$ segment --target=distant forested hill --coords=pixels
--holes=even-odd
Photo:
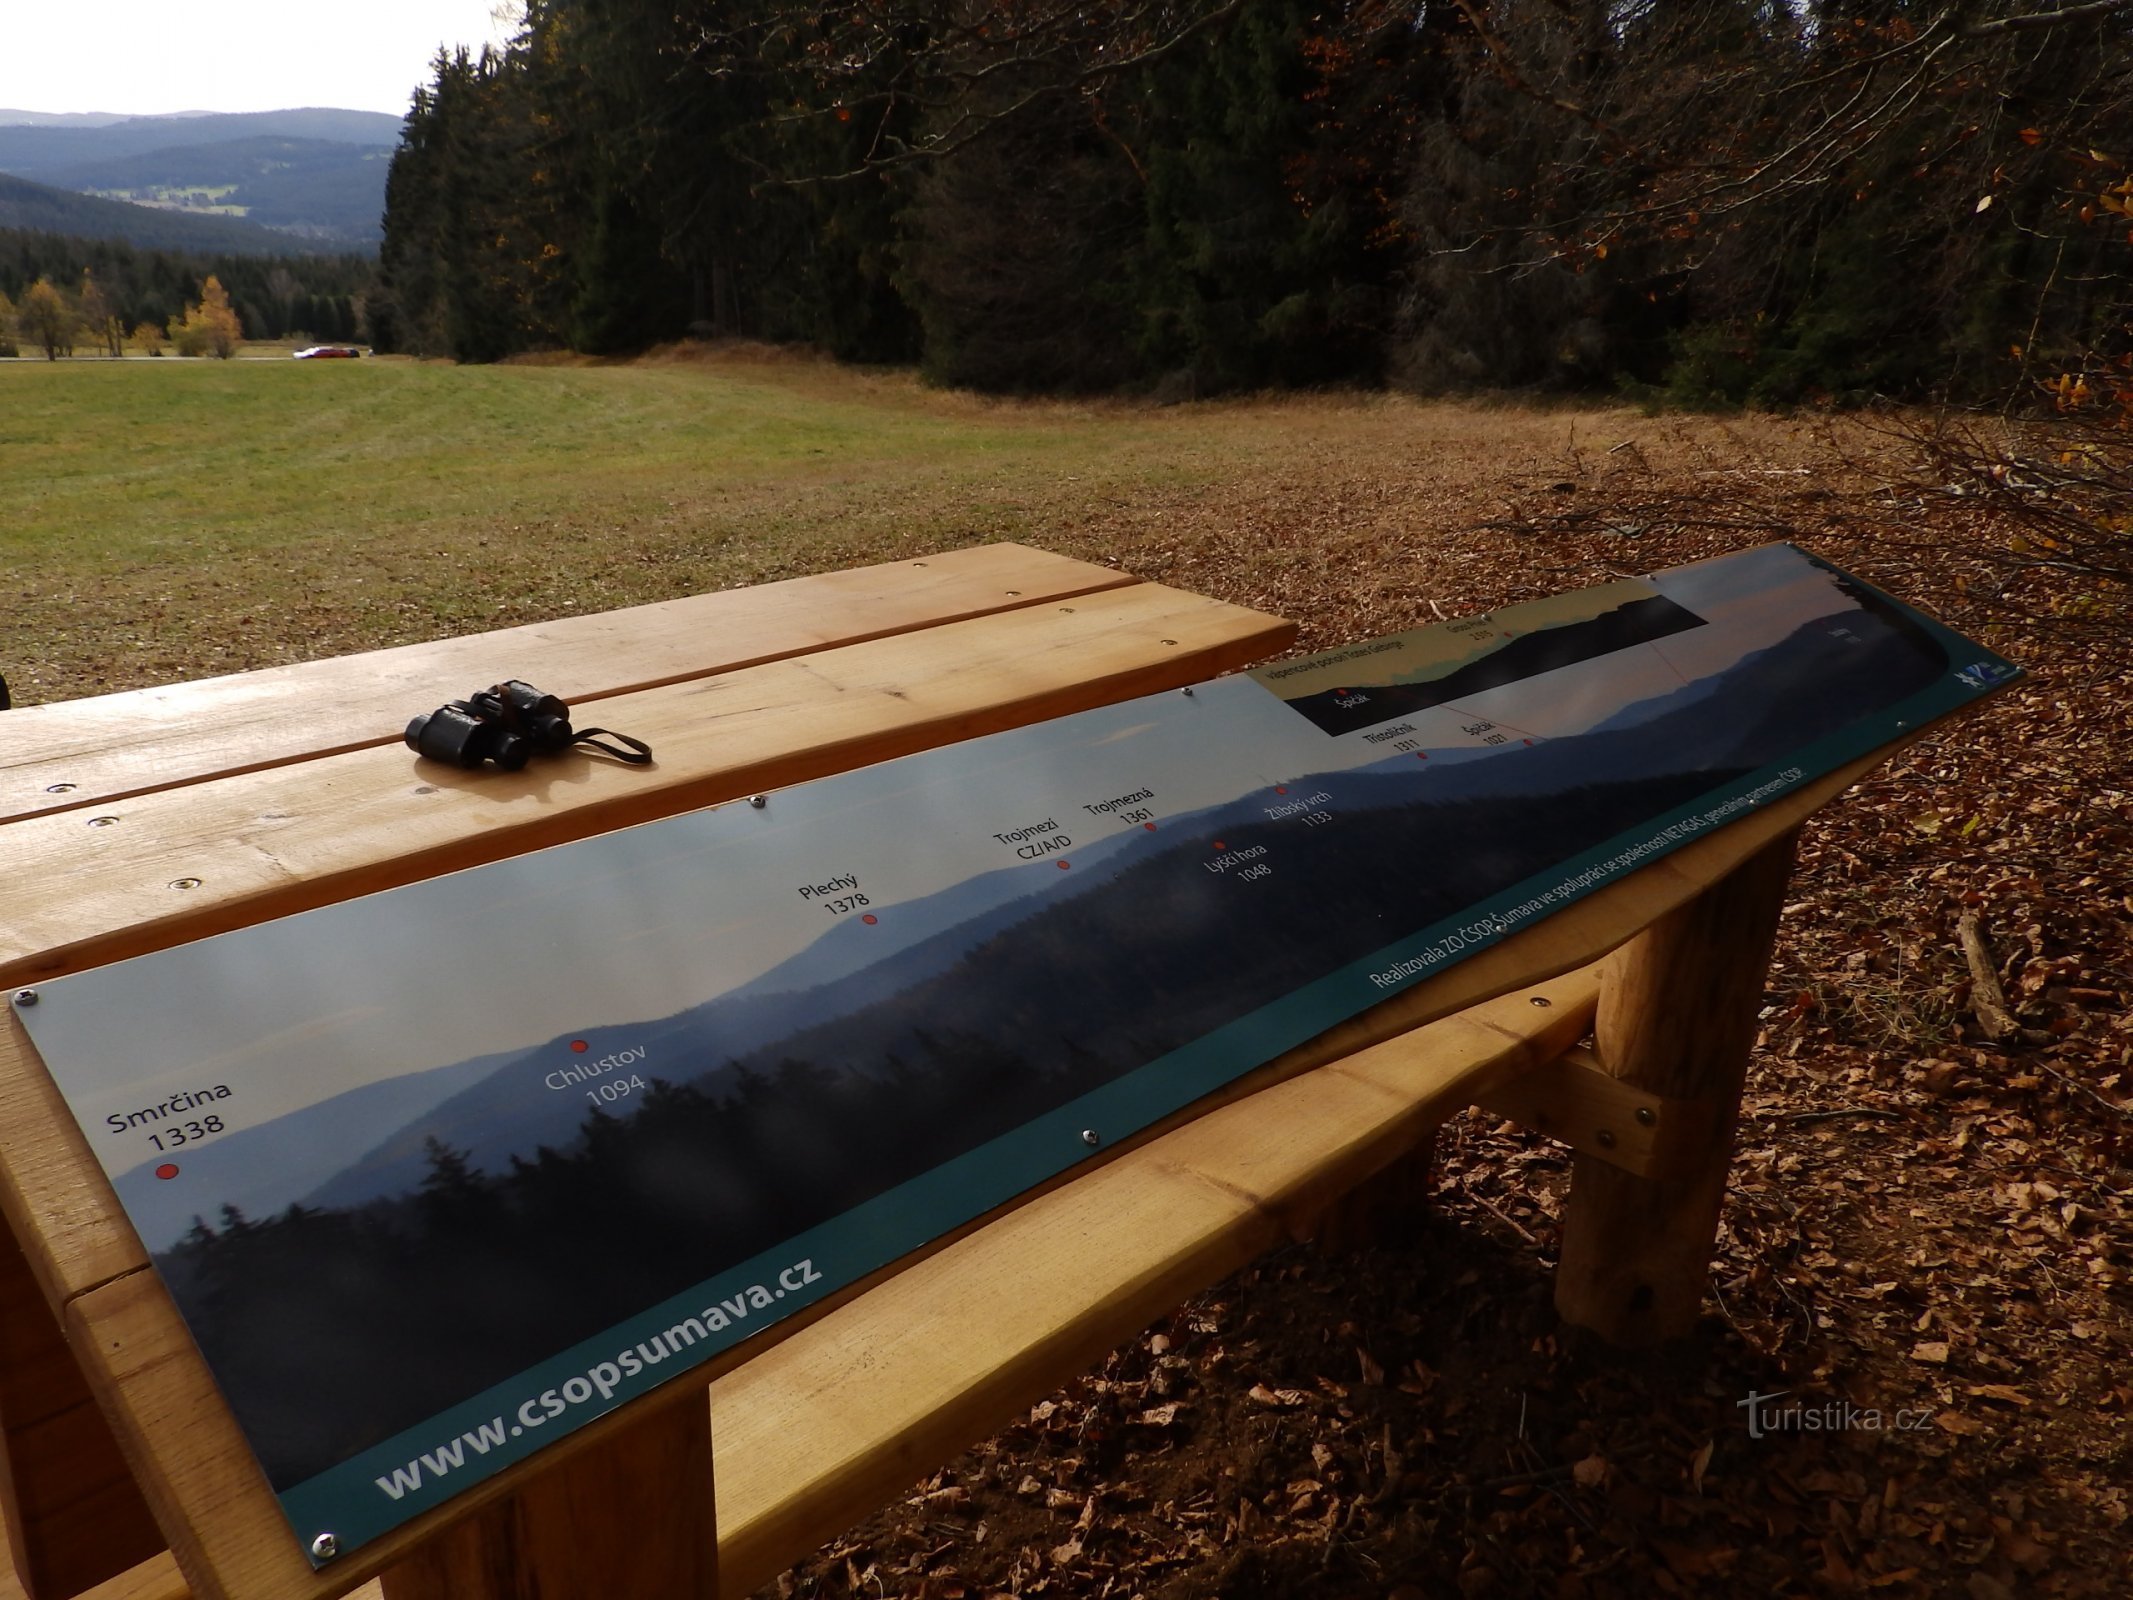
[[[160,327],[200,297],[204,278],[216,275],[228,292],[248,338],[276,338],[299,332],[325,341],[364,338],[363,305],[373,286],[375,262],[362,254],[267,255],[249,243],[244,250],[144,248],[118,238],[86,238],[0,226],[0,293],[19,303],[26,288],[41,276],[72,292],[88,271],[127,327],[145,322]],[[0,217],[5,217],[6,186],[15,181],[0,177]],[[268,235],[286,252],[293,242]]]
[[[194,147],[259,138],[318,140],[391,149],[399,137],[400,119],[388,114],[325,108],[308,108],[269,112],[168,117],[137,117],[96,125],[0,125],[0,171],[49,180],[63,170],[94,162],[120,160],[162,150]]]
[[[144,248],[229,254],[295,254],[307,248],[305,242],[238,218],[153,208],[90,196],[0,173],[0,229],[119,240]]]
[[[162,216],[256,228],[262,236],[164,228],[127,214],[63,207],[44,196],[31,211],[21,199],[2,225],[54,229],[84,236],[123,237],[137,243],[169,248],[290,251],[314,243],[331,248],[374,247],[379,237],[387,169],[400,129],[400,119],[379,113],[304,108],[278,112],[123,119],[109,122],[0,124],[0,173],[57,189],[131,202]]]
[[[261,136],[218,143],[167,148],[58,169],[49,180],[65,188],[143,204],[167,206],[186,197],[210,204],[240,207],[245,221],[289,237],[374,243],[379,236],[391,147],[272,136]]]

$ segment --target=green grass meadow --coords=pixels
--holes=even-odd
[[[447,537],[553,518],[561,527],[668,523],[679,506],[769,485],[844,488],[856,479],[906,481],[914,474],[980,481],[1010,456],[1023,469],[1075,451],[1074,430],[946,413],[921,392],[888,383],[839,399],[766,363],[760,377],[693,366],[468,368],[386,361],[352,363],[180,362],[23,363],[0,371],[0,486],[9,514],[0,531],[0,555],[11,561],[89,556],[96,564],[163,560],[180,551],[209,557],[328,541],[351,556],[424,527]]]
[[[1247,398],[1162,408],[1126,402],[997,401],[927,388],[908,373],[866,371],[747,346],[672,350],[620,365],[569,361],[466,368],[397,358],[295,363],[279,352],[233,360],[0,361],[0,671],[26,705],[524,623],[1003,539],[1020,540],[1298,619],[1313,649],[1486,605],[1491,565],[1529,556],[1482,533],[1551,482],[1673,466],[1728,470],[1750,444],[1738,422],[1657,425],[1626,410],[1502,405],[1351,393]],[[1797,446],[1766,427],[1755,448]]]
[[[901,375],[876,376],[771,355],[613,365],[454,366],[387,360],[327,363],[151,360],[0,363],[0,569],[15,600],[0,638],[0,665],[24,703],[496,626],[1030,533],[1033,501],[1054,484],[1099,497],[1190,483],[1217,468],[1159,414],[1119,408],[994,405],[928,391]]]

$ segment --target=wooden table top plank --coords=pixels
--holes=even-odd
[[[356,748],[397,743],[410,718],[505,678],[522,677],[573,705],[958,620],[1067,600],[1134,583],[1130,574],[1016,544],[999,544],[331,659],[9,711],[0,734],[0,820],[109,802],[125,796]]]
[[[56,1310],[70,1294],[147,1266],[149,1259],[91,1149],[11,1007],[0,1012],[0,1207],[48,1302]]]
[[[631,768],[578,750],[538,761],[522,773],[468,772],[418,758],[402,744],[347,752],[137,796],[108,806],[26,818],[0,828],[0,987],[9,988],[465,867],[975,736],[1205,679],[1278,650],[1294,636],[1291,623],[1159,585],[1135,583],[1048,607],[984,616],[616,697],[600,703],[599,718],[654,745],[657,765]]]

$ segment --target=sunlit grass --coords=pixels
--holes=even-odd
[[[623,604],[1029,532],[1030,487],[1068,481],[1116,499],[1151,485],[1204,480],[1221,469],[1160,414],[1118,407],[1002,406],[927,391],[910,379],[746,353],[615,366],[572,364],[461,368],[407,361],[152,360],[0,363],[0,569],[15,600],[0,638],[0,665],[26,701]]]
[[[1014,538],[1297,617],[1329,639],[1432,619],[1431,601],[1455,602],[1465,580],[1442,540],[1500,515],[1516,483],[1643,468],[1643,454],[1609,454],[1623,437],[1705,469],[1736,460],[1742,424],[1653,423],[1632,413],[1342,394],[1251,398],[1162,409],[1133,403],[997,402],[927,389],[906,373],[862,371],[760,349],[687,349],[631,363],[456,367],[394,359],[295,363],[281,350],[237,361],[0,361],[0,668],[25,704],[323,656]]]

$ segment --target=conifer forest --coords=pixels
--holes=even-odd
[[[1387,383],[1426,391],[1507,386],[1626,390],[1695,403],[1853,402],[1872,396],[1990,398],[2064,372],[2124,373],[2133,254],[2133,7],[2124,0],[1877,0],[1848,8],[1817,0],[1139,0],[1098,8],[1062,0],[863,0],[828,8],[785,0],[529,0],[521,32],[502,53],[440,55],[415,99],[392,174],[371,333],[382,348],[482,361],[541,347],[616,354],[692,333],[808,343],[845,360],[918,363],[936,380],[994,391],[1131,391],[1178,398],[1269,386]]]

